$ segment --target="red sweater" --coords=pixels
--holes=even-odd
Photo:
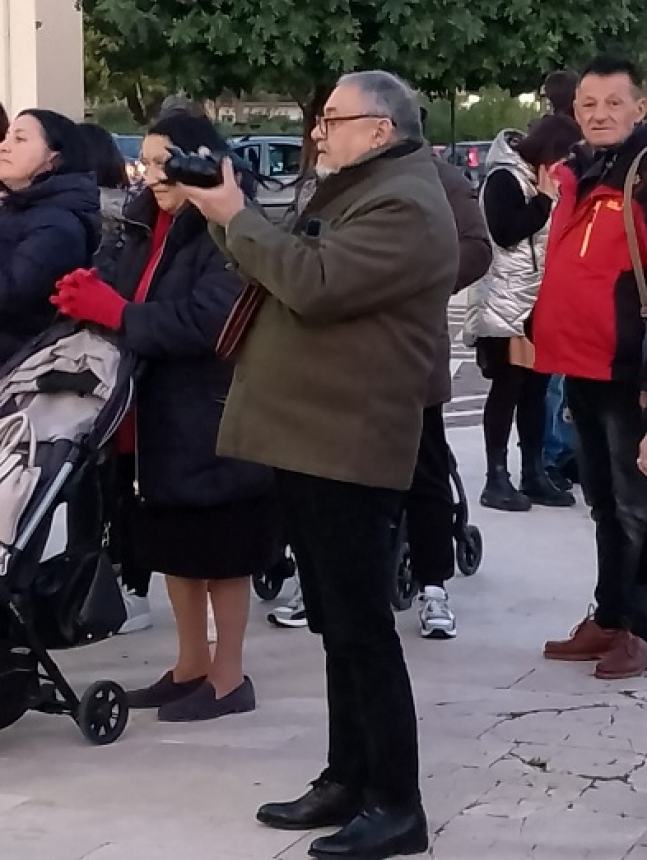
[[[162,256],[168,234],[173,222],[173,217],[163,210],[159,210],[153,232],[149,257],[132,300],[136,303],[145,303],[156,270]],[[135,407],[129,410],[116,433],[116,449],[119,454],[133,454],[135,450],[136,432],[136,422]]]

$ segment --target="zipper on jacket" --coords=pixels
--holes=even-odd
[[[580,251],[580,257],[582,258],[587,254],[594,225],[600,210],[604,202],[603,200],[598,200],[595,204],[593,213],[587,224],[584,235]]]
[[[539,270],[539,267],[536,250],[534,242],[533,236],[530,236],[528,241],[529,241],[530,248],[532,259],[533,267],[533,271],[538,274]]]
[[[136,498],[143,503],[145,499],[141,492],[140,477],[140,461],[139,438],[137,398],[135,395],[133,408],[134,410],[134,469],[133,491]],[[148,287],[146,293],[143,298],[142,303],[146,301],[147,297],[152,285],[156,273],[164,254],[166,247],[168,236],[168,232],[160,248],[157,261],[150,277]]]
[[[134,469],[133,490],[135,498],[143,503],[144,499],[141,494],[140,483],[140,464],[139,443],[138,420],[138,413],[136,401],[133,408],[134,410],[133,422],[134,428]]]

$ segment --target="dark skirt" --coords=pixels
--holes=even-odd
[[[276,500],[272,495],[259,498],[238,501],[207,508],[167,508],[145,505],[139,508],[137,519],[137,553],[139,562],[149,569],[173,576],[207,580],[238,578],[260,573],[277,561],[281,553],[281,525]]]
[[[477,364],[484,378],[488,380],[491,380],[510,364],[510,338],[506,337],[482,337],[477,340],[476,347],[476,356]]]

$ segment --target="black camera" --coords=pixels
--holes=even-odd
[[[204,188],[214,187],[223,183],[222,162],[225,157],[231,158],[234,172],[238,174],[254,174],[248,163],[234,152],[206,152],[205,154],[185,153],[181,148],[174,146],[167,147],[171,157],[164,165],[164,171],[166,175],[166,184],[173,185],[180,183],[189,186]]]

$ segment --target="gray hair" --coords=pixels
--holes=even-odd
[[[381,70],[348,73],[342,76],[336,85],[340,86],[348,84],[356,87],[368,97],[370,104],[369,109],[377,114],[382,114],[393,121],[396,138],[417,142],[423,141],[423,132],[417,95],[410,85],[394,74]]]

